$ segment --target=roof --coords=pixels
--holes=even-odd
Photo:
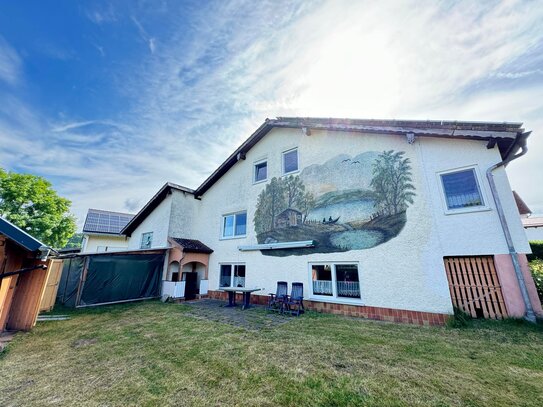
[[[527,205],[518,194],[516,191],[512,191],[520,215],[528,215],[532,213],[530,209]]]
[[[214,251],[198,240],[189,239],[181,238],[170,238],[183,248],[183,251],[187,252],[198,253],[204,253],[209,254]]]
[[[543,217],[532,217],[528,218],[522,218],[522,223],[524,227],[525,228],[530,228],[543,227]]]
[[[412,134],[416,137],[431,137],[488,141],[487,148],[497,146],[503,159],[516,152],[518,148],[516,141],[525,133],[521,123],[497,122],[432,121],[398,120],[376,120],[298,117],[279,117],[275,119],[266,119],[263,124],[210,175],[194,192],[196,197],[200,197],[216,182],[238,161],[245,158],[246,153],[274,128],[298,128],[303,130],[306,134],[310,134],[311,130],[326,130],[365,133],[380,134],[384,136],[391,135],[403,135]]]
[[[23,230],[13,224],[4,218],[0,217],[0,234],[1,234],[7,237],[30,252],[35,252],[43,248],[50,248]]]
[[[131,214],[94,209],[89,209],[86,218],[83,228],[83,233],[95,233],[104,234],[119,235],[121,231],[135,215]]]
[[[177,190],[185,193],[194,194],[194,190],[185,187],[171,182],[167,182],[147,203],[120,231],[120,234],[130,236],[131,234],[137,227],[162,201],[167,195],[171,194],[171,190]]]
[[[297,117],[279,117],[275,119],[266,119],[247,140],[232,153],[195,191],[191,189],[169,182],[165,184],[119,233],[129,236],[144,219],[148,216],[173,189],[192,194],[198,199],[234,165],[241,159],[245,159],[246,153],[274,128],[298,128],[308,134],[313,130],[326,130],[389,135],[403,135],[412,134],[416,137],[434,137],[456,139],[466,139],[488,141],[487,148],[497,146],[504,160],[519,149],[517,142],[523,134],[526,138],[530,133],[525,133],[521,123],[505,122],[476,122],[454,121],[437,121],[353,119]]]

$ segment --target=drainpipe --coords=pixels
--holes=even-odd
[[[527,150],[527,138],[531,132],[520,134],[515,143],[520,145],[521,151],[513,155],[509,154],[504,160],[494,165],[487,169],[486,174],[496,207],[503,232],[513,264],[517,280],[519,284],[526,310],[524,318],[531,322],[536,322],[536,319],[519,262],[518,255],[515,249],[508,225],[503,208],[496,186],[492,172],[499,167],[505,166],[512,161],[526,154]],[[512,153],[512,148],[510,153]]]

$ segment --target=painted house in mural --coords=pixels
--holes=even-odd
[[[443,322],[456,305],[475,316],[493,317],[516,316],[543,312],[524,255],[530,251],[503,164],[524,153],[528,135],[519,123],[354,120],[346,119],[279,118],[265,121],[232,155],[195,190],[170,183],[166,184],[120,232],[129,237],[128,248],[173,247],[165,262],[163,278],[170,293],[178,283],[191,279],[192,291],[180,293],[189,297],[200,295],[222,298],[221,288],[235,286],[262,288],[254,300],[264,303],[267,293],[275,291],[277,281],[302,282],[307,306],[312,309],[380,319],[431,324]],[[185,257],[174,239],[189,239],[201,248],[200,252]]]
[[[83,237],[81,253],[90,253],[114,251],[118,251],[125,250],[128,246],[128,240],[126,236],[121,234],[120,232],[134,216],[133,214],[123,213],[93,209],[89,209],[86,218],[83,228]]]

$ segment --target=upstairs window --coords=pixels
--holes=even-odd
[[[298,151],[297,149],[294,149],[287,151],[282,154],[282,158],[283,174],[287,174],[292,173],[298,171]]]
[[[247,219],[247,212],[239,212],[239,213],[227,215],[223,216],[222,235],[223,238],[241,237],[246,235]]]
[[[447,209],[452,211],[460,209],[484,206],[484,203],[474,167],[469,169],[441,174],[440,175],[444,192]]]
[[[262,161],[254,164],[254,181],[255,183],[265,181],[267,178],[267,161]]]
[[[147,249],[151,248],[152,244],[153,232],[146,232],[148,233],[143,233],[142,236],[140,248],[143,249]]]

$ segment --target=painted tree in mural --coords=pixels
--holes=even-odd
[[[412,176],[410,162],[409,158],[404,158],[404,152],[397,152],[390,150],[380,154],[373,164],[373,177],[370,185],[373,189],[376,197],[375,205],[381,215],[392,215],[397,214],[406,210],[409,203],[413,203],[414,192],[415,188],[412,183]]]
[[[275,177],[273,177],[270,182],[258,197],[257,206],[254,218],[255,222],[255,232],[260,233],[273,229],[275,217],[287,208],[287,203],[285,197],[285,191],[283,181]]]
[[[304,196],[305,187],[301,180],[299,176],[294,176],[290,175],[284,179],[284,191],[288,209],[296,207],[298,203],[300,203]]]
[[[312,209],[313,209],[316,203],[315,199],[312,193],[310,192],[305,192],[301,198],[298,206],[299,210],[303,213],[303,222],[305,223],[308,215],[311,210]]]
[[[273,230],[276,216],[288,208],[296,209],[303,213],[305,221],[309,212],[315,205],[315,199],[311,193],[305,191],[305,186],[298,176],[290,176],[285,178],[272,178],[270,182],[260,194],[258,198],[254,219],[255,230],[257,234]]]

